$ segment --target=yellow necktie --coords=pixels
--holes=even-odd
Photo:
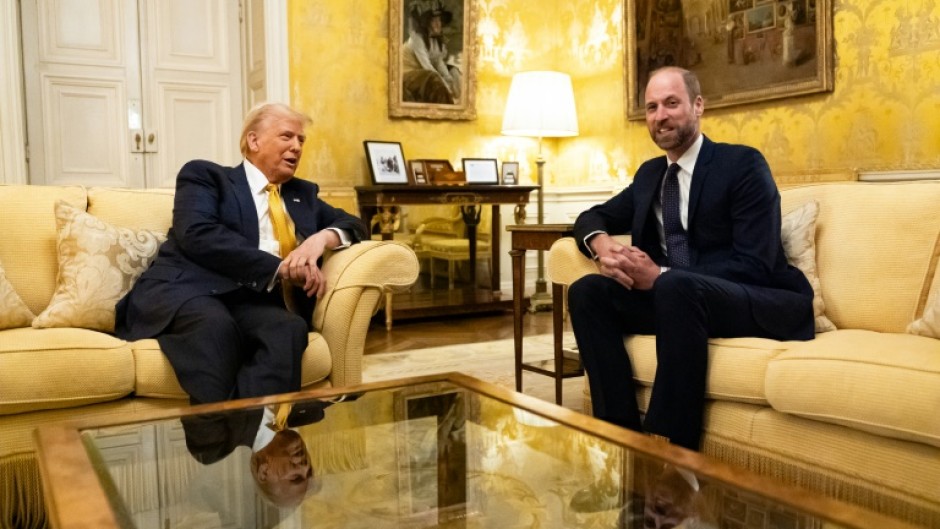
[[[273,227],[275,236],[279,242],[281,258],[284,259],[296,246],[296,239],[289,219],[287,216],[286,211],[277,186],[273,184],[268,184],[265,188],[268,193],[269,210],[269,214]]]
[[[267,426],[277,432],[285,430],[288,426],[287,423],[290,412],[292,408],[292,404],[288,403],[284,403],[276,405],[275,417],[272,423]]]
[[[297,246],[292,223],[287,215],[283,202],[280,195],[278,185],[268,184],[265,188],[268,193],[269,213],[275,236],[279,243],[279,250],[283,260]],[[292,286],[282,280],[281,284],[285,305],[292,312],[297,312],[293,297]]]

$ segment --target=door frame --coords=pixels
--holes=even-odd
[[[2,1],[0,5],[0,71],[11,73],[0,78],[0,183],[13,184],[28,184],[28,177],[26,150],[25,95],[24,91],[22,51],[20,29],[20,1],[12,2]],[[264,0],[265,56],[266,89],[269,100],[289,103],[289,80],[287,0]],[[243,15],[248,16],[247,10],[243,10]]]

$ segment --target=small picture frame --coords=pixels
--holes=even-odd
[[[498,163],[496,159],[482,158],[462,158],[462,164],[467,184],[498,184],[499,178]]]
[[[409,180],[401,143],[397,142],[366,140],[364,146],[373,184],[377,185],[384,184],[407,184]]]
[[[409,169],[409,173],[411,177],[411,182],[415,185],[427,185],[430,183],[426,166],[424,160],[413,160],[408,162]]]
[[[514,185],[518,184],[519,166],[519,161],[509,161],[503,162],[502,166],[501,183],[504,185]]]

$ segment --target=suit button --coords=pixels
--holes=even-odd
[[[213,288],[210,292],[210,294],[214,294],[212,295],[218,294],[218,290],[214,289]]]
[[[256,288],[257,286],[257,282],[252,282],[251,285],[252,288]]]

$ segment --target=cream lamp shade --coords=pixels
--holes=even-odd
[[[577,136],[579,132],[575,103],[570,76],[561,72],[549,71],[529,71],[515,74],[512,80],[503,118],[502,135],[536,137],[564,137]]]

